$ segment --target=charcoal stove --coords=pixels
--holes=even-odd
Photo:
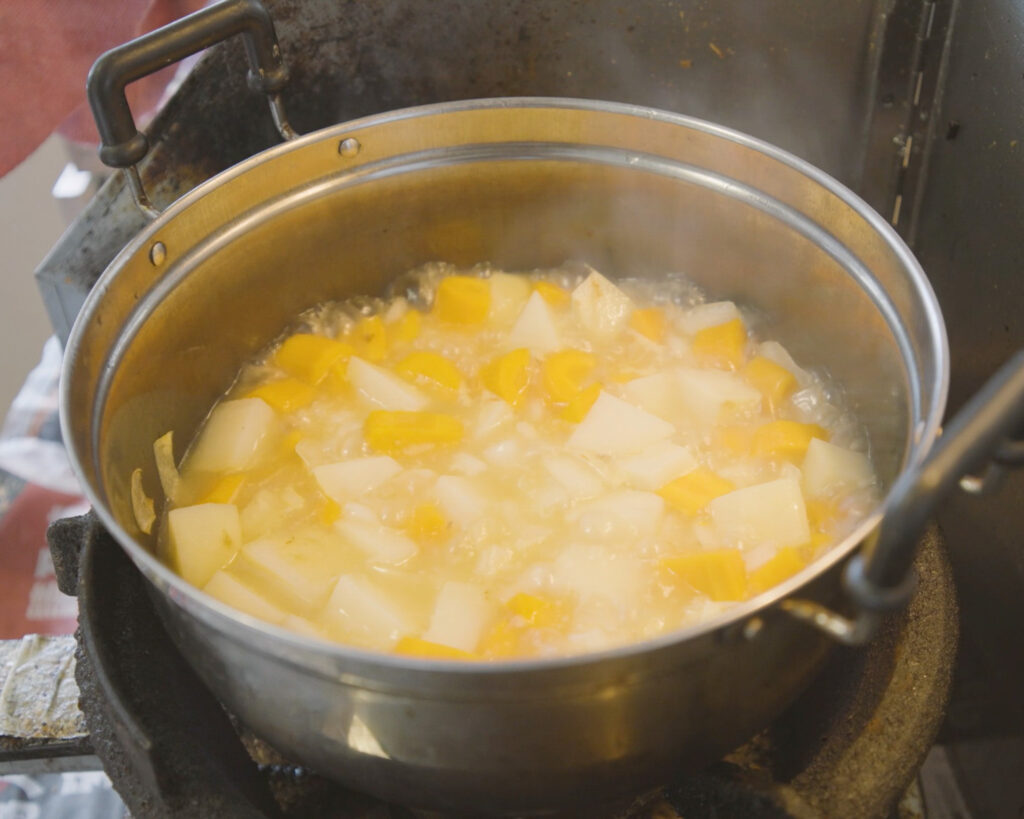
[[[236,723],[204,687],[171,642],[157,618],[141,575],[108,534],[89,515],[55,523],[48,534],[62,589],[78,594],[80,608],[76,676],[89,737],[70,743],[56,738],[18,749],[0,745],[0,766],[20,754],[21,759],[96,754],[134,817],[253,817],[274,816],[400,819],[418,815],[341,788],[313,772],[294,766]],[[837,649],[819,678],[784,715],[758,736],[703,772],[685,771],[658,791],[637,796],[635,800],[578,813],[596,819],[671,819],[675,817],[768,817],[799,818],[923,816],[914,781],[941,723],[950,687],[958,633],[956,596],[941,536],[933,526],[921,541],[916,567],[921,582],[909,609],[887,621],[878,639],[864,649]]]
[[[304,132],[352,117],[424,102],[497,95],[552,94],[615,99],[682,111],[747,131],[805,157],[857,191],[896,226],[918,253],[949,316],[953,358],[952,406],[959,404],[1024,338],[1016,313],[1024,295],[1017,234],[1024,215],[1019,156],[1012,153],[1024,124],[1019,65],[1024,19],[1010,0],[891,0],[812,7],[797,0],[776,0],[756,18],[742,2],[703,4],[684,2],[485,2],[471,14],[456,0],[424,4],[395,0],[340,5],[316,0],[268,1],[293,77],[284,102],[295,125]],[[956,631],[953,595],[943,551],[934,532],[923,545],[918,571],[937,599],[916,598],[908,614],[890,623],[882,640],[865,651],[838,650],[817,684],[771,729],[718,766],[649,798],[633,815],[836,815],[885,815],[909,783],[940,721],[949,671]],[[128,629],[153,627],[144,593],[123,559],[102,533],[92,533],[82,551],[84,570],[107,551],[109,560],[92,581],[121,595],[93,594],[93,601],[117,610],[97,619],[94,647],[108,659],[108,669],[87,654],[79,671],[91,739],[64,748],[68,758],[97,751],[137,815],[201,815],[227,805],[255,816],[270,794],[287,794],[286,815],[402,816],[265,756],[255,774],[216,705],[203,706],[222,730],[192,736],[188,751],[168,751],[172,731],[189,734],[176,713],[148,719],[136,715],[131,701],[93,682],[164,681],[174,654],[146,672],[135,670]],[[1024,721],[1015,692],[1024,681],[1024,657],[1014,623],[1020,618],[1024,569],[1016,543],[1024,511],[1008,492],[977,507],[955,501],[940,515],[964,597],[963,626],[967,643],[945,739],[1021,736]],[[221,169],[274,143],[273,128],[261,101],[245,91],[241,47],[232,42],[207,54],[152,126],[154,150],[141,169],[146,188],[160,207]],[[113,177],[36,272],[57,332],[64,338],[84,296],[116,252],[144,223],[119,176]],[[197,784],[206,770],[232,785],[227,794],[187,794],[186,759]],[[139,744],[152,748],[130,765],[118,751]],[[877,768],[849,766],[864,759],[880,761]],[[90,616],[83,593],[83,635]]]

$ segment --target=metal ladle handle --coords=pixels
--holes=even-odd
[[[238,34],[242,34],[250,67],[247,77],[250,87],[267,95],[275,125],[284,140],[295,138],[296,134],[285,117],[279,94],[288,81],[288,72],[282,58],[272,19],[260,0],[224,0],[104,53],[94,62],[87,79],[87,95],[102,143],[98,154],[107,166],[126,169],[130,188],[137,204],[150,218],[160,214],[151,204],[142,185],[136,165],[148,154],[148,139],[137,128],[125,95],[125,87],[130,83]]]
[[[1024,349],[1007,361],[945,428],[935,447],[922,464],[903,473],[893,486],[877,532],[848,563],[843,577],[844,587],[860,611],[854,620],[845,619],[816,603],[803,600],[787,600],[781,605],[785,611],[822,629],[841,642],[858,645],[871,638],[883,614],[906,605],[915,587],[912,567],[917,541],[937,506],[966,477],[992,463],[999,472],[1004,467],[1024,466],[1020,436],[1024,430]],[[966,486],[971,492],[985,487],[974,479]]]

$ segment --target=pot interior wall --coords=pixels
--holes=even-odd
[[[138,303],[115,348],[98,427],[100,483],[120,524],[138,537],[128,497],[128,475],[141,465],[149,493],[159,493],[151,452],[153,440],[173,428],[178,458],[215,399],[229,387],[240,364],[283,333],[301,311],[323,301],[359,294],[380,295],[400,274],[432,260],[468,265],[486,261],[512,271],[548,267],[572,260],[587,262],[610,276],[655,276],[678,271],[693,279],[713,299],[728,298],[753,311],[757,333],[782,341],[803,366],[828,371],[843,386],[848,404],[866,424],[876,464],[886,483],[894,477],[904,461],[914,422],[905,355],[878,302],[848,268],[868,262],[882,280],[898,262],[877,238],[854,251],[795,211],[725,178],[680,165],[667,166],[610,152],[570,156],[514,147],[447,153],[443,162],[412,159],[350,174],[341,171],[294,189],[244,214],[188,249],[174,246],[173,219],[166,231],[169,260],[161,278],[146,292],[133,294]],[[821,217],[850,229],[856,214],[822,212]],[[130,264],[153,269],[141,250]]]

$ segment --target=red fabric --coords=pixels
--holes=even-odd
[[[85,96],[85,82],[91,64],[102,52],[205,6],[204,0],[0,0],[0,105],[5,125],[0,143],[0,177],[13,169],[58,127],[69,139],[95,144],[98,139]],[[156,105],[175,70],[174,66],[128,86],[128,101],[139,119]]]

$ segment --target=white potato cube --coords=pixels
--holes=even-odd
[[[435,604],[429,627],[423,635],[423,639],[469,652],[474,651],[484,631],[494,619],[497,613],[495,604],[488,600],[481,588],[472,584],[450,581],[442,586]]]
[[[247,615],[269,622],[277,624],[283,623],[290,615],[232,573],[224,569],[216,571],[204,588],[203,591],[223,603]]]
[[[679,320],[680,326],[687,335],[693,335],[701,330],[720,325],[741,317],[739,310],[732,301],[722,301],[699,305],[694,307],[682,314]]]
[[[347,562],[342,544],[297,535],[286,539],[261,538],[246,544],[241,551],[241,556],[250,565],[266,576],[267,581],[305,607],[313,609],[319,608],[329,595],[335,579],[343,570]]]
[[[629,484],[640,489],[655,490],[660,488],[670,481],[691,471],[699,464],[688,448],[670,443],[659,443],[635,455],[622,458],[616,464]]]
[[[323,492],[330,498],[340,504],[352,498],[369,492],[402,471],[401,465],[390,456],[371,456],[319,466],[311,470]]]
[[[707,507],[717,537],[725,546],[751,548],[767,544],[777,547],[798,546],[809,542],[810,532],[803,495],[797,482],[790,479],[779,479],[733,491],[712,500]]]
[[[366,577],[355,575],[343,575],[338,578],[324,611],[324,617],[327,622],[340,628],[352,635],[379,646],[389,649],[402,636],[411,632],[415,627],[415,619],[398,601],[378,587]]]
[[[849,491],[871,486],[874,482],[874,474],[868,457],[864,454],[841,447],[814,437],[808,447],[802,466],[802,487],[809,497],[817,497],[828,495],[841,490]]]
[[[228,563],[234,556],[241,544],[241,525],[237,507],[232,504],[207,503],[173,509],[168,513],[167,527],[170,563],[173,569],[188,582],[200,588],[206,585],[214,573]]]
[[[600,598],[621,610],[636,604],[641,595],[645,573],[641,562],[637,557],[618,554],[605,546],[578,544],[572,544],[563,549],[555,560],[552,568],[553,582],[556,588],[575,593],[584,601]]]
[[[554,454],[543,457],[543,466],[559,484],[566,489],[571,498],[582,498],[593,497],[604,490],[604,482],[600,475],[590,466],[578,458],[568,455]]]
[[[216,472],[235,472],[245,470],[261,456],[269,440],[276,421],[276,415],[273,409],[261,399],[253,397],[227,401],[220,404],[212,411],[201,433],[198,441],[187,458],[188,467],[193,470]]]
[[[675,433],[674,425],[623,400],[602,391],[591,408],[569,437],[567,444],[570,449],[604,455],[616,456],[636,453],[658,442],[666,439]]]
[[[726,371],[682,368],[676,371],[679,388],[679,398],[684,411],[699,424],[710,425],[718,421],[723,409],[729,408],[741,413],[754,413],[760,410],[762,399],[761,393],[743,381],[739,376]]]
[[[526,348],[536,355],[543,355],[560,348],[562,344],[548,305],[539,292],[533,292],[511,330],[504,344],[510,349]]]
[[[452,472],[468,477],[472,477],[479,474],[487,469],[487,464],[482,460],[467,452],[458,452],[452,455],[450,462],[450,468]]]
[[[673,372],[661,372],[628,381],[620,389],[620,394],[626,401],[666,420],[677,419],[681,412],[679,393],[679,383]]]
[[[499,430],[514,420],[515,416],[509,404],[501,399],[483,397],[479,403],[479,409],[473,427],[473,436],[478,439],[482,439]]]
[[[487,507],[486,500],[468,479],[458,476],[445,475],[438,478],[435,485],[435,491],[436,497],[447,517],[460,526],[464,527],[472,523],[484,515]]]
[[[656,493],[625,489],[606,494],[589,502],[580,511],[579,526],[588,537],[607,538],[647,537],[656,533],[664,515],[664,500]]]
[[[415,387],[395,374],[353,355],[349,360],[347,372],[348,379],[359,395],[368,403],[381,409],[395,411],[421,411],[429,405],[429,398]]]
[[[576,287],[571,296],[571,310],[576,322],[589,333],[599,338],[608,339],[615,335],[624,328],[634,308],[632,302],[626,294],[600,273],[592,270],[588,277]]]
[[[515,438],[497,441],[483,451],[484,458],[493,465],[507,468],[519,463],[522,456],[522,448]]]
[[[390,565],[397,565],[403,563],[415,555],[419,550],[415,541],[398,531],[386,526],[359,519],[341,519],[334,524],[335,530],[354,546],[363,551],[372,562]]]
[[[508,327],[515,321],[530,298],[532,289],[530,281],[525,276],[505,273],[494,273],[489,278],[491,298],[489,317],[489,322],[493,325],[499,327]]]

